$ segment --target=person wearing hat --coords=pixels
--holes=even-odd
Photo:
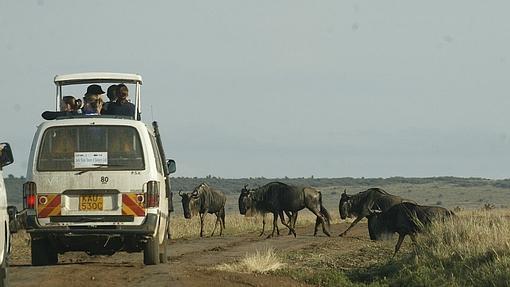
[[[105,93],[102,89],[101,86],[96,84],[93,84],[88,86],[87,91],[84,96],[84,105],[82,109],[84,115],[100,115],[101,110],[104,102],[102,98],[100,97]]]

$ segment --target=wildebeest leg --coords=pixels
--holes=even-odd
[[[277,229],[277,225],[278,213],[274,212],[276,213],[273,213],[273,229],[271,234],[266,237],[269,238],[273,237],[276,229]]]
[[[292,218],[293,224],[292,222],[292,226],[295,230],[295,227],[298,215],[298,212],[297,211],[292,214],[293,220]]]
[[[221,217],[222,221],[223,229],[225,229],[225,209],[223,206],[222,211]]]
[[[319,223],[320,224],[322,224],[322,228],[324,233],[328,236],[331,236],[328,230],[326,229],[325,224],[325,220],[321,213],[315,208],[309,208],[309,210],[313,212],[316,216],[316,221],[314,233],[314,236],[316,236]]]
[[[224,206],[220,212],[220,236],[222,236],[223,229],[225,228],[225,211]]]
[[[262,230],[260,234],[258,235],[261,236],[264,234],[264,233],[266,221],[265,220],[266,216],[265,212],[263,215],[262,224],[263,224],[262,226]]]
[[[203,232],[204,220],[207,213],[208,212],[204,212],[206,213],[200,214],[200,237],[203,237]]]
[[[348,229],[344,231],[344,232],[339,235],[340,236],[345,236],[350,229],[360,221],[363,217],[357,217],[351,224],[348,228]]]
[[[215,223],[214,228],[211,234],[211,237],[214,236],[215,231],[217,227],[219,220],[220,222],[220,217],[219,213],[221,212],[216,212],[215,215],[216,215],[216,219]],[[220,230],[221,228],[221,221],[220,223]]]
[[[316,217],[316,220],[314,230],[314,235],[312,236],[316,236],[318,231],[318,227],[320,224],[320,222],[319,217]]]
[[[286,210],[286,213],[289,218],[289,223],[295,231],[295,226],[296,224],[298,212],[292,212],[294,213],[288,212]],[[291,233],[290,229],[288,235],[292,234]]]
[[[296,237],[296,235],[295,231],[292,227],[291,222],[290,224],[291,219],[289,217],[289,223],[287,223],[286,224],[284,215],[283,211],[280,211],[280,217],[282,224],[288,228],[289,228],[289,232],[290,230],[295,237]]]
[[[403,233],[398,235],[400,236],[399,237],[397,243],[395,247],[395,251],[393,255],[394,256],[395,256],[397,252],[398,252],[405,237],[405,234]]]

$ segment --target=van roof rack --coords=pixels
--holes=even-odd
[[[119,83],[142,84],[142,77],[137,74],[120,73],[100,72],[91,72],[89,73],[80,73],[60,75],[55,76],[54,81],[57,86],[61,86],[77,84],[109,83]]]

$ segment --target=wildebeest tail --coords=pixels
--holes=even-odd
[[[331,216],[327,209],[323,206],[322,199],[322,195],[320,191],[319,192],[319,196],[320,212],[326,221],[328,225],[329,226],[330,226],[331,218]]]

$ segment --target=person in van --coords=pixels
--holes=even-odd
[[[100,115],[102,110],[103,104],[104,103],[100,95],[90,95],[84,97],[84,105],[82,109],[82,113],[85,115]]]
[[[41,116],[45,119],[48,120],[53,120],[59,117],[69,116],[76,115],[81,113],[82,104],[82,100],[78,99],[77,99],[73,96],[64,96],[60,104],[60,111],[47,111],[43,112]]]
[[[118,98],[118,85],[114,85],[116,84],[109,86],[106,93],[109,100],[108,102],[104,103],[103,108],[101,112],[103,114],[108,114],[108,109],[111,104],[116,102]]]
[[[135,105],[130,102],[129,102],[128,98],[129,94],[129,90],[125,84],[120,84],[116,87],[118,87],[118,97],[116,102],[109,105],[108,109],[106,114],[113,115],[127,116],[132,117],[134,118],[135,112]]]
[[[73,114],[80,113],[83,104],[81,99],[77,99],[73,96],[64,96],[61,102],[61,111],[63,112],[67,112]]]
[[[103,105],[103,100],[101,96],[105,93],[99,85],[95,84],[88,86],[87,91],[84,96],[84,105],[82,109],[82,113],[86,115],[100,115]]]

